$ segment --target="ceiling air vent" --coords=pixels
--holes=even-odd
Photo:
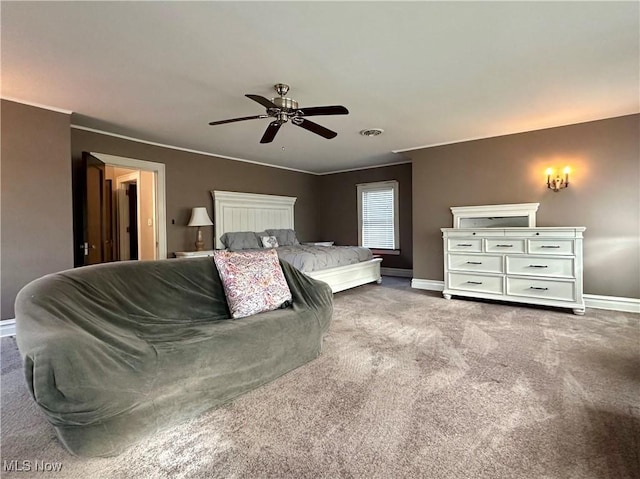
[[[375,128],[371,129],[366,129],[359,131],[362,136],[370,137],[374,137],[382,134],[384,131],[383,129]]]

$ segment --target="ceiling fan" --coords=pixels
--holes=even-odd
[[[289,90],[289,85],[279,83],[273,86],[279,96],[270,100],[260,95],[246,94],[245,96],[257,102],[266,108],[266,114],[210,122],[209,125],[217,125],[246,120],[269,118],[276,118],[269,124],[259,143],[269,143],[273,141],[281,126],[290,120],[295,125],[328,139],[336,137],[337,133],[307,119],[305,117],[323,115],[345,115],[350,112],[345,107],[340,105],[299,108],[298,102],[285,96]]]

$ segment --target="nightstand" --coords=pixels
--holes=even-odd
[[[302,244],[306,245],[319,246],[332,246],[334,245],[334,241],[318,241],[314,242],[303,242]]]
[[[205,257],[212,256],[214,252],[214,250],[206,250],[204,251],[199,251],[179,252],[175,252],[176,259],[177,258],[186,258]]]

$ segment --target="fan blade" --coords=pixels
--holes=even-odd
[[[268,143],[272,142],[275,137],[281,126],[281,123],[277,121],[272,121],[269,125],[265,131],[262,138],[261,137],[260,143]]]
[[[268,118],[268,115],[255,115],[257,116],[253,116],[237,118],[219,121],[209,122],[209,125],[217,125],[247,120],[256,119]]]
[[[332,106],[323,106],[317,107],[301,108],[298,110],[298,114],[305,116],[330,115],[345,115],[349,113],[348,109],[346,107],[339,105],[334,105]]]
[[[279,109],[279,107],[266,98],[258,95],[250,94],[246,94],[245,96],[259,103],[268,109]]]
[[[337,136],[337,133],[322,126],[318,124],[300,117],[295,117],[292,121],[293,124],[300,127],[319,135],[327,139],[331,139]]]

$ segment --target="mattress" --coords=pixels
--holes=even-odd
[[[372,251],[367,248],[354,246],[325,246],[303,245],[298,245],[294,246],[284,246],[276,248],[279,258],[289,263],[299,270],[305,273],[354,264],[373,259]]]

